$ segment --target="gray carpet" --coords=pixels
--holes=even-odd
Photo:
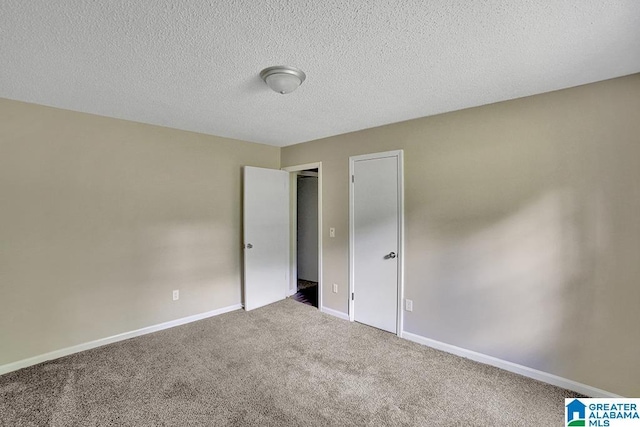
[[[542,426],[563,425],[564,397],[574,397],[574,393],[422,346],[366,326],[335,318],[289,299],[251,312],[238,311],[80,353],[0,376],[0,426],[97,426],[120,425],[143,426],[347,426],[351,425],[382,426],[418,425],[423,426]]]

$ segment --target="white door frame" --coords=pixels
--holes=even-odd
[[[396,157],[398,164],[398,260],[398,284],[397,307],[397,328],[396,335],[400,337],[403,329],[403,317],[402,302],[404,299],[404,188],[403,157],[403,150],[396,150],[384,152],[353,156],[349,157],[349,271],[349,320],[354,322],[354,301],[352,296],[355,292],[354,259],[354,241],[355,237],[354,216],[354,185],[353,180],[355,164],[356,161],[369,160],[392,157]]]
[[[297,172],[312,169],[318,169],[318,309],[322,312],[323,304],[322,292],[323,286],[323,276],[322,261],[323,257],[322,246],[322,168],[322,162],[318,162],[286,167],[281,169],[290,173],[290,207],[291,211],[290,218],[290,281],[287,291],[287,296],[291,296],[297,292]]]

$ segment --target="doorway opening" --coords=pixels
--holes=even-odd
[[[297,277],[296,292],[293,296],[295,300],[318,308],[318,170],[316,169],[298,171],[296,178],[296,217],[297,221],[296,234]]]
[[[321,214],[322,210],[322,176],[321,163],[313,163],[291,167],[282,168],[290,173],[291,226],[290,231],[291,241],[290,262],[291,268],[289,290],[288,295],[299,302],[321,309],[322,305],[322,222]]]

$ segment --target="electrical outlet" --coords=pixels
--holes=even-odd
[[[172,297],[173,295],[173,301],[175,301],[179,299],[179,290],[173,290]]]
[[[409,299],[405,299],[405,310],[409,312],[411,312],[413,309],[413,301]]]
[[[329,227],[329,234],[331,238],[335,238],[335,228],[331,227],[330,229]]]
[[[338,293],[338,284],[334,283],[333,286],[333,293]]]

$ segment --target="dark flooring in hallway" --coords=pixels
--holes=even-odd
[[[294,294],[292,298],[297,301],[318,308],[318,283],[299,279],[298,282],[298,291]]]

